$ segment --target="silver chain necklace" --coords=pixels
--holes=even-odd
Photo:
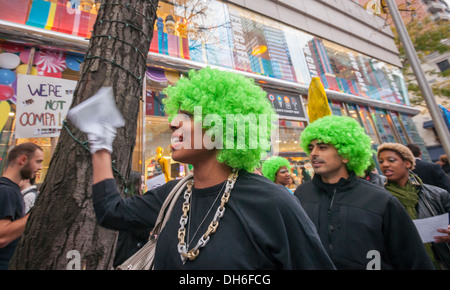
[[[224,188],[226,183],[224,181],[224,184],[217,195],[209,209],[199,225],[196,230],[192,236],[191,240],[190,237],[190,228],[191,216],[192,210],[189,211],[188,223],[187,232],[187,248],[189,248],[189,247],[196,235],[200,228],[201,227],[211,211],[221,193]],[[191,208],[193,208],[192,205],[194,203],[191,203]]]
[[[192,188],[194,184],[193,180],[188,182],[186,191],[183,196],[185,200],[182,208],[183,214],[180,219],[180,227],[178,231],[178,236],[179,242],[177,247],[183,264],[186,264],[187,259],[192,260],[196,259],[199,254],[201,248],[205,246],[209,242],[211,234],[215,233],[219,225],[219,220],[223,217],[225,210],[225,205],[228,201],[232,190],[238,176],[237,170],[233,168],[233,172],[229,176],[226,183],[224,192],[221,199],[221,203],[217,209],[213,219],[205,233],[205,234],[200,237],[196,245],[192,249],[188,251],[188,246],[185,241],[186,231],[185,226],[188,221],[188,213],[190,209],[190,200],[192,192]],[[208,213],[204,219],[208,216],[209,212]]]

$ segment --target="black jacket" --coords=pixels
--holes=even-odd
[[[195,260],[182,263],[177,249],[178,243],[178,233],[184,199],[182,195],[176,203],[170,218],[159,236],[155,256],[155,269],[217,270],[282,269],[335,269],[322,244],[313,225],[302,208],[299,201],[282,186],[275,183],[264,177],[241,170],[226,206],[226,210],[215,233],[211,235],[208,244],[200,250],[200,254]],[[103,226],[117,230],[135,230],[153,227],[162,204],[177,181],[171,181],[143,195],[122,199],[118,192],[114,179],[108,179],[93,185],[93,203],[98,222]],[[224,183],[207,188],[198,189],[193,188],[190,205],[193,211],[189,213],[190,225],[186,227],[186,232],[190,231],[190,239],[186,234],[186,241],[192,240],[191,248],[205,232],[213,218],[220,201],[214,202]],[[199,234],[195,234],[197,228]]]
[[[433,163],[420,160],[416,158],[416,164],[413,172],[419,176],[423,183],[436,186],[442,188],[446,189],[450,194],[450,182],[446,174],[443,170],[440,165]]]
[[[450,213],[450,193],[443,189],[432,185],[423,184],[422,186],[419,186],[419,198],[417,206],[418,219],[426,218],[447,213]],[[433,243],[432,246],[435,253],[439,257],[439,262],[443,265],[446,270],[450,269],[450,243]]]
[[[368,253],[373,250],[380,252],[381,262],[381,269],[435,269],[426,252],[415,226],[406,211],[397,199],[386,190],[357,177],[353,172],[347,180],[342,179],[335,185],[323,183],[320,176],[316,174],[312,181],[300,185],[295,192],[306,212],[315,225],[320,238],[337,269],[365,269],[373,257]]]

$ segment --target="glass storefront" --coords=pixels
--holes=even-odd
[[[216,0],[193,1],[177,0],[168,1],[160,0],[153,40],[149,51],[161,54],[195,61],[201,63],[225,67],[303,84],[309,84],[311,76],[319,76],[327,89],[378,100],[400,104],[409,104],[406,88],[400,69],[393,66],[335,43],[318,38],[306,33],[231,4]],[[20,0],[23,8],[18,9],[16,1],[1,1],[0,6],[0,19],[63,33],[89,38],[100,4],[95,1],[35,0]]]
[[[400,105],[409,105],[407,93],[400,70],[388,64],[345,47],[313,36],[307,33],[231,4],[216,0],[192,1],[179,0],[167,1],[160,0],[150,52],[207,65],[220,66],[240,72],[246,72],[298,84],[309,85],[312,76],[319,76],[326,89],[357,96],[370,100],[377,100]],[[3,170],[7,150],[13,145],[28,141],[36,142],[45,148],[45,167],[38,182],[43,180],[57,138],[14,138],[17,97],[17,75],[25,74],[78,81],[79,75],[79,66],[85,55],[37,44],[21,45],[6,40],[0,41],[0,56],[15,64],[0,64],[0,112],[9,116],[0,120],[0,170]],[[138,118],[138,132],[133,160],[133,169],[145,172],[146,179],[150,180],[166,173],[169,179],[181,178],[189,170],[188,166],[174,162],[170,157],[170,141],[171,131],[163,109],[162,100],[165,96],[161,91],[167,86],[175,83],[186,69],[181,63],[179,70],[167,67],[148,67],[141,112]],[[77,1],[53,0],[0,1],[0,19],[89,39],[100,5],[93,0]],[[306,155],[299,147],[299,137],[307,123],[304,108],[308,98],[296,89],[285,91],[269,83],[263,87],[280,118],[279,139],[271,141],[276,143],[273,152],[290,160],[297,183],[306,179],[311,169]],[[410,115],[364,105],[357,105],[343,101],[329,100],[333,115],[347,115],[358,120],[372,138],[375,147],[384,142],[400,142],[413,141],[423,143],[418,135],[410,131],[414,125]],[[161,158],[166,159],[167,169],[162,168]]]
[[[3,58],[0,62],[0,115],[9,117],[0,120],[0,170],[3,170],[5,165],[7,152],[10,146],[14,144],[20,144],[26,142],[33,142],[44,148],[44,158],[43,169],[37,179],[37,183],[42,182],[46,174],[53,150],[57,142],[57,137],[45,138],[38,138],[35,136],[29,136],[29,138],[16,138],[14,133],[16,128],[16,119],[22,116],[16,116],[17,96],[17,88],[19,75],[27,74],[34,76],[38,76],[77,81],[79,77],[80,64],[83,60],[84,55],[76,53],[52,50],[47,47],[43,48],[39,48],[16,44],[5,41],[0,41],[0,54]],[[28,118],[27,122],[29,126],[45,122],[41,115],[44,112],[33,112]]]

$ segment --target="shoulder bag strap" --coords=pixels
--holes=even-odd
[[[170,217],[173,208],[178,198],[182,193],[188,182],[193,178],[193,174],[189,174],[179,181],[169,194],[165,200],[162,206],[155,224],[155,226],[152,232],[152,236],[158,235],[167,222]],[[168,208],[166,212],[167,206]]]

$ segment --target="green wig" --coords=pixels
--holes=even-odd
[[[289,161],[287,159],[280,157],[272,157],[264,161],[264,162],[261,169],[262,174],[266,177],[274,182],[275,182],[276,178],[276,175],[278,171],[281,167],[286,166],[289,171],[291,168]]]
[[[364,172],[370,164],[372,155],[374,152],[371,146],[371,139],[357,121],[349,117],[343,116],[327,116],[319,119],[308,125],[302,133],[300,137],[300,145],[306,153],[310,154],[308,147],[312,140],[317,140],[324,143],[333,145],[337,150],[339,155],[344,158],[350,160],[347,164],[347,168],[349,171],[353,171],[359,176],[364,176],[365,172]]]
[[[244,169],[248,171],[253,171],[260,161],[270,149],[270,136],[275,126],[271,122],[276,115],[264,91],[250,79],[238,74],[207,67],[198,71],[193,70],[189,71],[188,76],[180,78],[175,86],[170,86],[163,91],[168,97],[163,100],[165,111],[170,121],[181,111],[189,112],[197,119],[193,121],[201,121],[194,108],[201,107],[201,117],[204,121],[206,116],[215,116],[222,126],[216,127],[216,121],[202,123],[203,131],[222,142],[223,147],[218,149],[217,160],[233,168]],[[230,115],[241,118],[247,122],[243,125],[235,122],[225,122]],[[211,131],[210,128],[222,128],[222,132]],[[248,125],[252,122],[252,126]]]

